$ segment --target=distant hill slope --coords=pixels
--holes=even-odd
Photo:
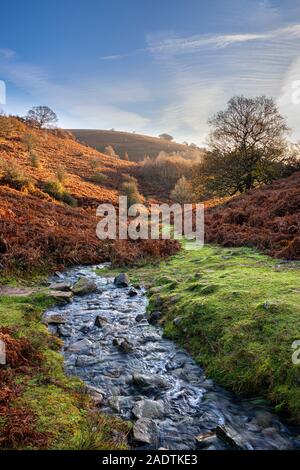
[[[161,150],[169,153],[186,151],[187,147],[186,145],[171,142],[155,137],[125,132],[100,130],[72,129],[68,130],[81,142],[95,148],[100,152],[104,152],[106,146],[111,145],[117,153],[122,159],[127,151],[130,161],[142,161],[146,155],[152,158],[156,157]]]
[[[96,207],[101,203],[117,204],[120,188],[123,181],[122,175],[133,171],[137,164],[104,155],[75,141],[68,133],[60,130],[41,130],[30,127],[19,119],[0,116],[0,275],[1,269],[30,271],[36,269],[49,269],[75,264],[95,263],[108,259],[121,262],[137,260],[141,256],[151,256],[153,251],[152,242],[143,241],[138,243],[129,242],[103,243],[96,236],[96,227],[99,220],[96,216]],[[47,193],[47,183],[58,183],[59,172],[63,177],[63,186],[69,197],[76,200],[78,207],[73,207]],[[168,254],[174,250],[172,244],[162,242],[155,248],[157,256]],[[96,173],[102,178],[93,180]]]
[[[205,219],[205,231],[206,241],[210,243],[216,243],[226,246],[246,246],[255,247],[277,258],[293,259],[300,260],[300,172],[296,172],[290,177],[275,181],[271,184],[254,189],[247,194],[233,198],[223,205],[214,208],[207,211]]]

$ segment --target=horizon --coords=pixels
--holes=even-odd
[[[300,61],[298,52],[300,44],[300,5],[294,0],[289,0],[283,4],[279,1],[215,0],[209,3],[190,0],[187,4],[179,0],[160,3],[156,0],[149,6],[134,0],[125,3],[118,0],[100,3],[94,0],[88,2],[66,0],[62,5],[56,0],[41,7],[37,0],[24,3],[19,1],[1,6],[2,26],[0,36],[0,79],[6,83],[7,103],[2,107],[7,114],[23,115],[34,105],[48,105],[58,114],[60,127],[70,129],[114,130],[158,137],[162,133],[170,133],[179,144],[185,141],[202,146],[206,143],[209,117],[226,106],[227,101],[234,95],[242,94],[246,96],[266,95],[274,98],[292,130],[291,138],[294,142],[300,139],[298,108],[300,104]],[[25,38],[22,30],[26,27]]]

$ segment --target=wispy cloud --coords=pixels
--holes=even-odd
[[[78,123],[83,127],[104,128],[115,127],[128,130],[137,129],[142,130],[149,121],[149,119],[137,112],[128,110],[128,106],[138,103],[150,102],[152,98],[149,91],[142,82],[136,79],[128,80],[124,77],[121,82],[117,79],[105,80],[95,74],[92,79],[85,78],[75,81],[58,82],[47,74],[42,68],[34,64],[26,63],[17,59],[15,54],[1,53],[4,49],[0,49],[0,77],[6,81],[9,92],[10,84],[25,92],[30,106],[37,104],[46,104],[54,108],[62,118],[61,124],[67,127],[72,127]],[[8,108],[10,103],[8,99]]]

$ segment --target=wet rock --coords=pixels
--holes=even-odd
[[[138,418],[161,418],[164,414],[165,410],[164,407],[163,402],[146,399],[138,402],[137,402],[132,410],[133,414]]]
[[[135,373],[132,377],[132,383],[138,387],[146,390],[157,389],[164,389],[168,388],[168,383],[161,377],[157,375],[150,375]]]
[[[152,444],[156,444],[158,436],[158,429],[156,423],[152,420],[148,418],[141,418],[136,421],[136,422],[133,427],[133,438],[135,442],[141,443]]]
[[[129,290],[128,295],[130,297],[134,297],[138,295],[138,292],[133,288]]]
[[[97,291],[97,287],[96,283],[92,280],[84,277],[82,277],[73,285],[72,290],[75,295],[79,295],[80,296],[95,292]]]
[[[61,291],[71,291],[71,283],[67,282],[54,282],[48,287],[52,290]]]
[[[77,354],[84,354],[88,352],[89,352],[93,345],[93,343],[89,340],[85,338],[84,339],[77,341],[69,346],[68,351],[69,352]]]
[[[143,314],[139,314],[135,317],[135,321],[139,323],[140,322],[145,319],[145,316]]]
[[[159,335],[151,334],[153,335],[149,334],[145,334],[147,335],[143,335],[142,339],[142,343],[145,344],[148,342],[156,342],[161,340],[161,337]]]
[[[119,338],[115,338],[113,341],[113,345],[118,347],[117,348],[122,352],[125,353],[129,353],[133,351],[133,346],[129,343],[127,339]]]
[[[129,287],[130,283],[130,280],[127,274],[125,273],[121,273],[114,279],[114,283],[116,286],[117,287]]]
[[[115,412],[119,413],[119,414],[124,410],[130,410],[132,407],[133,402],[133,398],[129,396],[114,396],[110,398],[109,398],[108,402],[111,409]]]
[[[95,319],[95,321],[94,325],[99,328],[102,328],[106,326],[108,322],[106,318],[99,316],[98,315]]]
[[[60,325],[58,328],[58,334],[61,336],[66,337],[70,337],[74,334],[74,330],[70,326]]]
[[[216,435],[221,439],[227,443],[232,447],[239,449],[247,449],[248,447],[242,436],[234,429],[231,426],[225,425],[221,426],[217,426],[216,431]]]
[[[49,292],[49,296],[53,299],[60,304],[66,304],[71,302],[72,300],[73,295],[72,292],[68,292],[58,291],[53,290]]]
[[[78,367],[85,367],[97,364],[99,362],[99,358],[85,355],[81,355],[77,357],[75,365]]]
[[[150,313],[148,320],[150,324],[156,324],[160,320],[162,316],[162,312],[160,311],[154,311]]]
[[[64,279],[64,276],[61,272],[57,271],[55,272],[55,276],[59,278],[60,279]]]
[[[52,312],[45,312],[42,318],[42,323],[47,325],[56,324],[62,324],[66,323],[66,319],[65,316],[59,313],[54,313],[56,312],[50,313]]]
[[[210,446],[215,444],[218,438],[217,437],[215,432],[213,431],[209,431],[197,436],[196,437],[196,449],[198,450],[209,447]]]
[[[93,324],[91,323],[87,324],[86,324],[81,327],[79,331],[83,333],[84,334],[86,334],[90,332],[93,326]]]
[[[256,413],[255,417],[251,420],[251,424],[253,424],[258,426],[261,428],[266,428],[270,426],[273,417],[271,413],[267,411],[261,410]]]

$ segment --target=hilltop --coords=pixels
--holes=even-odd
[[[98,151],[103,152],[107,146],[111,145],[122,159],[127,151],[130,161],[142,161],[147,156],[154,158],[162,151],[168,153],[181,152],[185,152],[189,147],[186,145],[168,141],[157,137],[153,137],[134,133],[104,130],[71,129],[70,131],[81,143],[86,144],[97,149]]]

